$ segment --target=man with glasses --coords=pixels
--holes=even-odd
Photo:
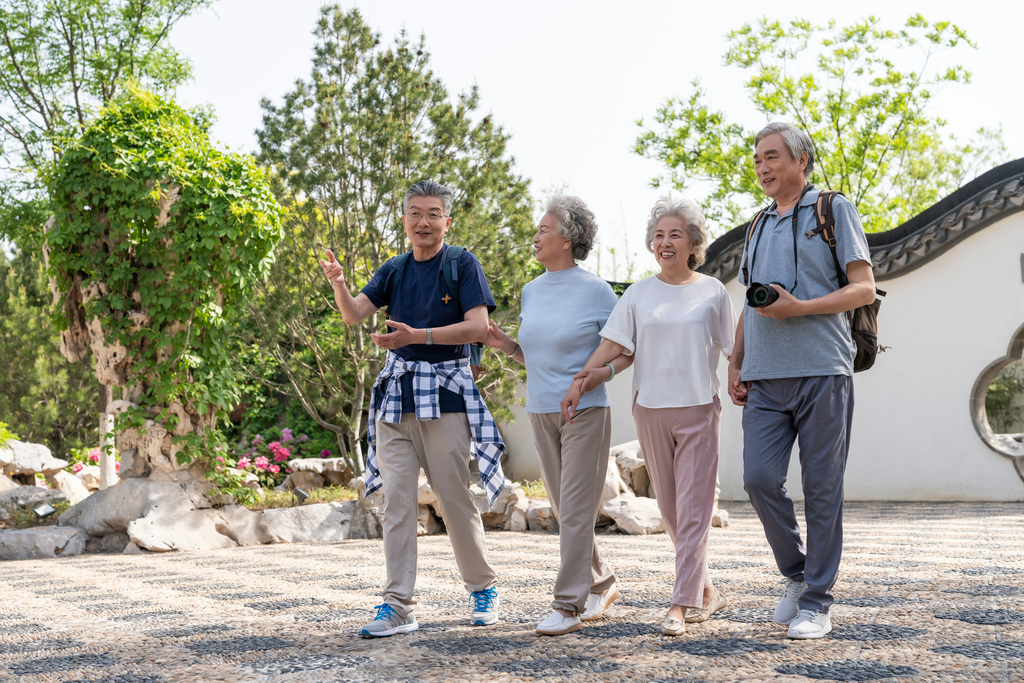
[[[403,225],[413,250],[388,260],[355,298],[346,287],[343,271],[332,253],[319,263],[334,288],[335,300],[347,325],[356,324],[387,305],[389,333],[370,335],[378,347],[387,350],[386,361],[372,388],[368,422],[367,495],[385,485],[384,536],[387,581],[376,617],[362,628],[361,634],[372,638],[417,630],[415,590],[418,504],[418,477],[421,466],[438,498],[437,506],[443,518],[465,586],[470,593],[471,625],[496,624],[498,605],[495,573],[488,561],[482,520],[469,489],[469,455],[477,458],[483,485],[492,503],[505,484],[499,461],[505,448],[469,370],[469,344],[486,339],[489,314],[496,307],[479,261],[467,251],[445,244],[444,238],[451,225],[452,189],[426,179],[411,186],[405,196]]]

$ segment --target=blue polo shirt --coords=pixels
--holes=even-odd
[[[392,258],[379,268],[362,291],[376,308],[387,306],[390,318],[417,329],[442,327],[462,322],[467,311],[485,304],[489,313],[495,311],[495,304],[480,263],[474,255],[464,249],[457,264],[458,278],[454,284],[458,287],[458,300],[450,296],[441,268],[447,245],[436,256],[426,261],[419,262],[411,255],[407,258],[399,287],[391,300],[385,290],[388,277],[392,272]],[[413,344],[395,349],[394,353],[405,360],[436,363],[469,357],[469,345],[435,345]],[[439,387],[439,404],[441,413],[465,413],[465,403],[460,395]],[[411,373],[401,376],[403,413],[415,413]]]

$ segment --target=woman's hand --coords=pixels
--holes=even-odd
[[[483,343],[484,345],[498,350],[508,355],[515,351],[516,344],[500,327],[494,320],[489,320],[489,324],[486,338]]]
[[[583,382],[580,380],[574,380],[571,385],[566,395],[563,399],[560,404],[562,418],[570,424],[574,424],[572,419],[575,415],[575,411],[582,397],[583,392],[582,389]]]
[[[606,365],[599,368],[585,368],[576,374],[573,379],[576,380],[582,380],[582,394],[591,391],[612,378],[612,370]]]

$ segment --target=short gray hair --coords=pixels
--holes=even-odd
[[[408,206],[411,199],[418,196],[439,198],[443,201],[444,212],[446,216],[450,215],[454,199],[454,193],[451,189],[432,180],[422,180],[410,186],[406,193],[403,207],[403,211],[408,211]]]
[[[759,131],[755,138],[755,148],[762,140],[770,135],[777,133],[781,135],[793,159],[798,160],[801,152],[807,152],[808,160],[804,173],[805,177],[810,178],[813,171],[815,155],[813,143],[809,135],[804,131],[788,123],[782,122],[772,122]]]
[[[562,238],[572,243],[572,252],[574,260],[586,260],[594,244],[598,227],[594,215],[580,198],[574,196],[558,195],[549,199],[545,211],[554,215],[558,223],[558,232]]]
[[[709,245],[707,224],[703,212],[695,202],[685,199],[662,198],[658,200],[652,209],[647,225],[645,244],[649,251],[654,252],[653,243],[655,230],[659,221],[666,216],[674,216],[682,222],[693,247],[693,252],[688,259],[688,267],[695,270],[705,262],[706,252]]]

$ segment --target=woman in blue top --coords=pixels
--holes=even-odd
[[[601,342],[600,331],[618,300],[607,282],[577,266],[576,261],[586,259],[594,243],[597,228],[593,214],[578,197],[556,196],[550,200],[533,239],[535,257],[547,271],[523,288],[518,344],[492,320],[486,344],[527,365],[527,410],[540,463],[541,473],[553,510],[559,522],[561,562],[554,589],[553,613],[537,625],[537,633],[555,635],[579,630],[582,620],[598,619],[618,594],[613,573],[598,551],[593,532],[609,460],[610,432],[610,400],[605,386],[586,394],[571,424],[562,418],[560,403],[577,373]],[[629,366],[633,356],[620,356],[611,363],[617,372]]]

